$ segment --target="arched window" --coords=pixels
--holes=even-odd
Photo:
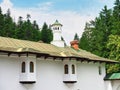
[[[31,73],[34,72],[34,63],[32,62],[30,62],[30,71]]]
[[[57,28],[56,26],[54,30],[57,30]]]
[[[21,71],[23,73],[25,73],[25,62],[22,62]]]
[[[72,74],[75,74],[75,65],[72,65]]]
[[[102,70],[101,66],[98,66],[99,74],[100,76],[102,74]]]
[[[64,67],[64,74],[68,74],[69,73],[68,70],[68,66],[67,63]]]

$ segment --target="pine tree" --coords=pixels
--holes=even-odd
[[[85,50],[90,51],[90,47],[91,39],[91,35],[92,29],[90,24],[88,23],[86,23],[84,31],[80,40],[79,41],[79,47]]]
[[[39,27],[36,22],[35,20],[32,24],[30,20],[30,15],[27,15],[27,21],[23,21],[21,15],[19,18],[16,31],[16,38],[25,40],[38,41],[40,40],[40,32]]]
[[[18,22],[16,28],[17,26],[15,33],[15,38],[20,39],[24,39],[23,34],[24,36],[23,32],[24,33],[23,27],[23,23],[24,23],[21,16],[19,16]]]
[[[116,35],[120,35],[120,0],[116,0],[114,4],[115,5],[113,9],[113,25],[112,34]]]
[[[80,47],[89,51],[93,53],[103,57],[107,57],[108,53],[107,51],[109,50],[106,48],[106,44],[108,40],[108,38],[111,33],[112,28],[112,24],[111,17],[112,17],[111,13],[111,9],[107,9],[107,6],[105,6],[102,10],[99,15],[99,17],[95,17],[97,18],[93,21],[90,21],[90,22],[86,24],[85,30],[83,34],[81,39],[80,40]]]
[[[27,21],[24,22],[24,27],[23,25],[24,33],[24,39],[27,40],[31,40],[32,41],[33,40],[32,33],[33,35],[32,30],[32,24],[30,20],[30,16],[31,15],[27,14]]]
[[[1,6],[0,8],[0,36],[4,36],[3,32],[4,26],[4,15],[2,13]]]
[[[35,20],[33,22],[33,26],[32,24],[33,28],[33,40],[35,41],[39,41],[41,36],[39,35],[41,35],[38,24],[37,24]]]
[[[87,23],[84,31],[82,36],[80,40],[80,48],[84,49],[93,53],[100,56],[112,59],[119,60],[120,60],[120,46],[119,44],[120,40],[119,42],[120,30],[120,0],[117,0],[115,1],[115,5],[112,12],[112,9],[107,9],[107,6],[105,6],[102,10],[99,15],[94,21]],[[107,71],[108,73],[120,71],[120,65],[107,65]]]
[[[4,16],[4,23],[3,27],[4,25],[3,32],[3,36],[8,37],[15,37],[13,36],[15,33],[15,23],[13,21],[12,17],[10,15],[10,11],[9,8],[7,12]]]
[[[49,26],[45,23],[44,24],[41,31],[41,40],[45,43],[50,43],[53,39],[53,34],[51,29],[47,27]]]
[[[79,42],[79,37],[77,33],[75,33],[74,38],[74,40],[78,40]]]

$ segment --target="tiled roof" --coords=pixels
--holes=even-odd
[[[81,49],[77,50],[72,49],[74,48],[69,47],[65,47],[63,48],[59,47],[49,44],[37,42],[24,40],[20,40],[11,38],[4,37],[0,37],[0,51],[11,52],[21,53],[22,52],[30,52],[40,54],[40,53],[45,54],[47,54],[52,57],[52,56],[55,57],[67,58],[67,57],[71,58],[75,58],[80,59],[78,58],[84,59],[90,61],[94,61],[107,62],[114,63],[118,61],[115,61],[103,58],[95,55],[91,53]]]

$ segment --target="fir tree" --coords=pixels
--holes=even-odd
[[[4,28],[4,15],[2,13],[1,6],[0,8],[0,36],[4,36],[3,32]]]
[[[74,38],[74,40],[78,40],[79,42],[79,37],[77,33],[75,33]]]
[[[53,39],[53,35],[52,30],[48,28],[48,26],[45,22],[44,24],[41,31],[41,40],[46,43],[50,43]]]

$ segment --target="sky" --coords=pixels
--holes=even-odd
[[[40,28],[42,28],[43,23],[45,22],[49,25],[52,24],[57,20],[63,25],[62,30],[62,35],[64,38],[67,44],[69,45],[69,42],[73,40],[74,38],[75,33],[76,33],[81,37],[84,30],[85,24],[85,23],[95,19],[95,17],[97,17],[105,5],[107,5],[108,8],[112,8],[114,3],[114,0],[0,0],[0,5],[2,9],[3,13],[6,13],[7,9],[9,8],[11,12],[11,16],[13,17],[14,21],[18,22],[17,21],[19,16],[22,16],[25,21],[26,19],[26,15],[29,14],[31,15],[31,21],[36,20]]]

